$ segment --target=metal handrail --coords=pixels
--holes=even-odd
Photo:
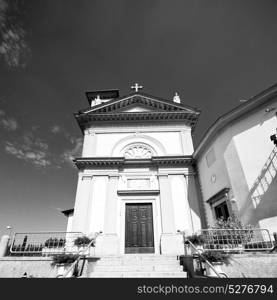
[[[217,277],[221,278],[220,274],[218,273],[214,267],[201,253],[195,246],[192,242],[187,239],[185,241],[186,244],[188,242],[194,249],[199,255],[209,266],[214,272],[217,276]]]
[[[86,256],[85,252],[88,250],[95,241],[97,237],[100,233],[96,233],[95,237],[93,238],[87,246],[87,247],[82,250],[79,252],[79,256],[78,257],[66,271],[62,276],[58,275],[57,278],[65,278],[71,271],[72,270],[73,270],[83,256],[84,259]]]

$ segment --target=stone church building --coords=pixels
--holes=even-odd
[[[198,109],[189,106],[182,102],[177,94],[171,99],[164,99],[144,93],[141,86],[137,84],[132,87],[133,91],[128,95],[120,96],[118,90],[95,91],[86,93],[89,104],[88,108],[80,111],[74,115],[84,136],[82,156],[74,159],[79,175],[74,209],[62,211],[68,218],[67,232],[82,232],[88,235],[102,232],[97,238],[96,254],[109,255],[130,253],[183,254],[184,249],[182,232],[192,234],[207,226],[218,216],[228,217],[232,212],[242,217],[246,205],[252,205],[248,193],[252,192],[251,187],[275,147],[269,140],[269,134],[276,132],[276,104],[277,85],[265,92],[260,94],[219,119],[209,130],[197,149],[194,152],[192,136],[200,113]],[[270,212],[274,208],[276,213],[272,220],[276,220],[277,212],[275,190],[271,188]],[[257,139],[257,151],[253,150],[251,159],[251,140],[255,135]],[[250,171],[252,166],[256,161],[255,177]],[[247,145],[249,149],[248,155],[242,148]],[[246,174],[251,177],[248,188]],[[252,218],[255,225],[259,223],[258,218]],[[262,218],[266,219],[268,214],[265,210]],[[247,212],[256,210],[247,207]],[[263,137],[262,124],[265,131]],[[265,114],[266,109],[271,113]],[[260,148],[261,143],[266,146]]]
[[[79,171],[78,184],[74,209],[63,212],[69,217],[67,231],[78,231],[88,234],[103,232],[97,239],[96,251],[100,254],[106,255],[130,253],[141,253],[170,254],[183,253],[183,243],[181,230],[189,234],[201,229],[201,215],[200,198],[193,155],[193,150],[192,134],[199,116],[200,112],[196,109],[181,103],[177,93],[172,101],[146,94],[139,90],[141,86],[135,85],[134,90],[131,94],[120,97],[118,90],[114,90],[90,92],[86,94],[90,107],[75,114],[76,119],[84,135],[82,157],[73,160]]]

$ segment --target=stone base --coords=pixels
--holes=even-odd
[[[114,255],[118,255],[120,252],[119,242],[119,238],[117,234],[102,234],[104,235],[99,235],[96,240],[95,255],[97,256]]]
[[[184,245],[183,238],[182,234],[172,234],[168,233],[170,234],[162,234],[161,237],[161,254],[166,255],[183,255],[184,253]]]

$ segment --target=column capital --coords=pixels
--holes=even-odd
[[[95,135],[95,130],[94,130],[90,128],[86,129],[84,131],[85,136],[86,135]]]
[[[117,173],[111,173],[107,175],[109,176],[107,177],[112,178],[118,178],[121,176]]]
[[[167,177],[170,175],[167,173],[158,173],[157,176],[160,177]]]
[[[83,172],[79,172],[78,174],[78,178],[82,180],[89,180],[93,178],[93,175],[91,174],[86,174]]]
[[[93,179],[93,175],[89,175],[83,174],[82,175],[80,178],[83,180],[92,180]]]

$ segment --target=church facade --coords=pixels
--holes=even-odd
[[[192,136],[200,111],[181,103],[178,94],[170,100],[148,95],[138,89],[142,88],[136,84],[132,93],[120,97],[118,90],[114,90],[90,92],[86,93],[89,103],[89,107],[75,114],[76,119],[84,135],[82,156],[73,160],[79,172],[77,189],[74,209],[63,212],[68,216],[67,231],[80,232],[89,235],[101,232],[97,238],[96,249],[96,254],[105,255],[132,253],[183,254],[183,242],[182,231],[189,235],[205,226],[203,215],[199,185],[196,174]]]
[[[163,99],[140,92],[136,83],[133,93],[120,97],[118,90],[87,92],[89,107],[75,114],[76,119],[84,135],[82,156],[74,160],[79,173],[75,204],[74,208],[63,212],[68,218],[67,232],[82,232],[87,235],[101,234],[97,237],[96,254],[105,255],[132,253],[183,254],[183,233],[189,235],[212,225],[218,217],[226,219],[231,215],[235,215],[244,223],[267,229],[271,235],[277,231],[277,204],[276,200],[277,186],[277,150],[270,137],[277,137],[277,85],[268,88],[220,117],[207,131],[194,151],[192,135],[200,114],[199,110],[183,104],[177,94],[171,99]]]

